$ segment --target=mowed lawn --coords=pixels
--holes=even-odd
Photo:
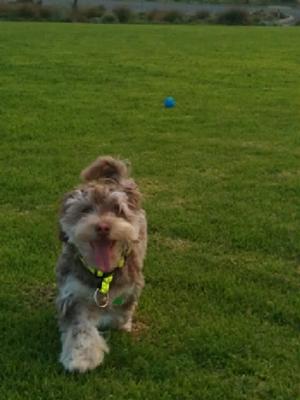
[[[95,399],[229,400],[244,399],[296,400],[300,398],[300,71],[299,29],[210,27],[206,26],[137,26],[19,23],[0,23],[0,154],[1,164],[0,217],[1,313],[0,384],[2,398],[7,400],[40,399],[90,400]],[[60,346],[54,303],[55,283],[54,267],[60,248],[57,236],[57,212],[62,194],[77,184],[80,170],[100,154],[112,154],[131,160],[135,177],[143,193],[149,222],[149,248],[145,268],[146,284],[137,314],[134,335],[112,333],[109,342],[112,351],[100,368],[86,375],[66,374],[58,362]],[[178,101],[174,109],[163,109],[163,99],[170,94]]]

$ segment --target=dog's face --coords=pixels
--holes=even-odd
[[[107,157],[98,160],[81,174],[86,183],[65,196],[61,212],[60,225],[63,233],[69,242],[74,244],[87,262],[104,272],[109,272],[116,266],[124,251],[134,242],[138,241],[138,227],[136,215],[139,209],[139,193],[134,182],[127,178],[127,167],[120,161]]]

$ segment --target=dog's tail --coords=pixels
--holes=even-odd
[[[84,182],[86,182],[104,179],[108,179],[113,180],[119,182],[123,179],[128,178],[129,173],[128,166],[125,162],[114,158],[110,156],[103,156],[94,161],[92,164],[82,171],[80,175]]]

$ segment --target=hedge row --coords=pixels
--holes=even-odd
[[[213,15],[206,11],[200,11],[190,15],[174,10],[168,11],[154,10],[143,13],[135,13],[125,6],[117,7],[111,11],[106,10],[104,6],[84,7],[80,7],[68,10],[56,7],[43,5],[41,3],[35,3],[30,0],[24,0],[13,3],[0,2],[0,19],[5,20],[61,21],[64,22],[80,22],[103,23],[201,23],[216,23],[230,25],[272,24],[285,16],[277,12],[257,12],[253,14],[241,9],[231,9],[217,15]]]

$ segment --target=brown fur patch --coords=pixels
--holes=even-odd
[[[92,180],[111,179],[119,182],[122,178],[126,178],[128,175],[128,170],[127,166],[123,161],[113,158],[109,156],[105,156],[99,158],[95,161],[89,166],[81,172],[81,177],[85,182],[94,181]]]
[[[122,185],[123,189],[124,190],[128,197],[129,203],[130,208],[135,209],[141,208],[140,207],[141,203],[141,199],[142,197],[140,192],[135,182],[131,179],[127,179],[122,181]]]

